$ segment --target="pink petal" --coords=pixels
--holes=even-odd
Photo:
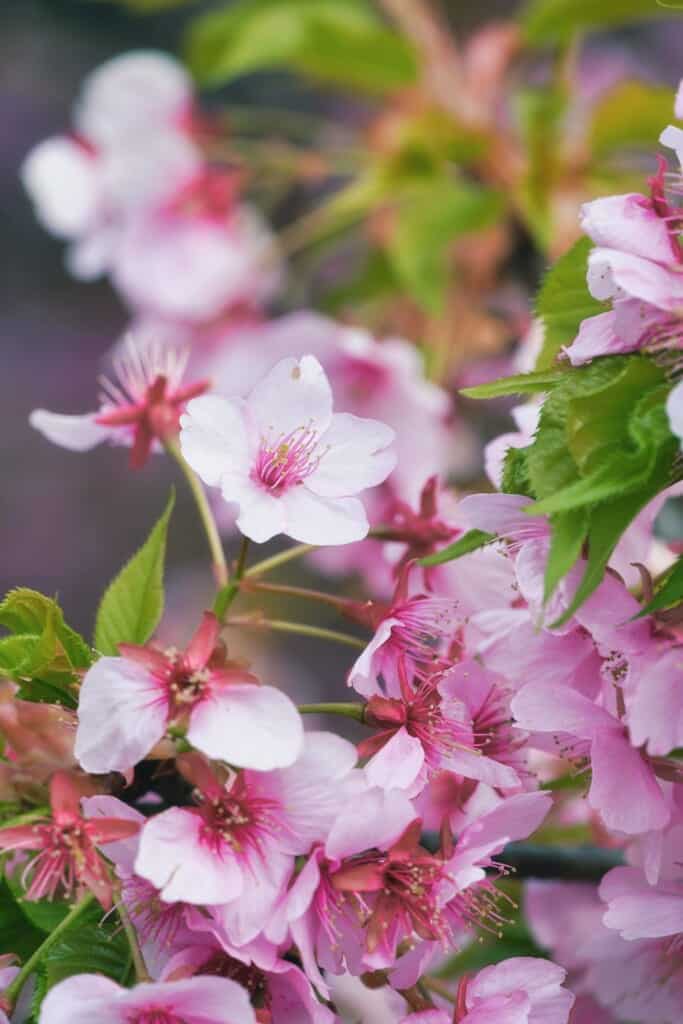
[[[342,859],[375,847],[386,849],[399,838],[416,816],[414,807],[405,795],[396,789],[388,791],[373,789],[357,797],[352,806],[344,807],[331,829],[325,846],[327,857]]]
[[[95,1020],[100,1024],[124,1024],[126,1018],[119,1009],[118,1000],[123,990],[113,981],[101,975],[87,974],[80,974],[69,977],[49,990],[41,1006],[40,1021],[44,1024],[91,1024]]]
[[[578,738],[591,740],[600,730],[611,730],[615,724],[615,719],[605,710],[595,705],[593,701],[585,697],[567,685],[556,684],[548,685],[544,682],[532,682],[525,685],[512,699],[511,708],[516,721],[522,728],[532,731],[551,732],[566,732]]]
[[[122,1022],[135,1019],[136,1011],[141,1014],[147,1011],[151,1017],[154,1010],[165,1010],[168,1014],[189,1024],[256,1024],[256,1019],[246,990],[230,979],[207,976],[197,976],[179,981],[138,985],[130,990],[123,990],[119,1003]]]
[[[627,699],[627,717],[632,744],[636,747],[647,745],[647,752],[654,756],[667,756],[674,748],[683,747],[683,651],[676,649],[667,652],[653,663],[646,661],[639,665],[633,695]]]
[[[78,721],[74,754],[85,771],[98,774],[114,771],[126,772],[145,757],[164,734],[168,716],[166,699],[156,679],[136,663],[125,658],[101,657],[84,677],[79,696]]]
[[[317,467],[306,479],[306,487],[321,497],[335,498],[352,495],[383,482],[396,466],[396,454],[390,447],[395,437],[395,431],[381,422],[344,413],[333,415],[330,426],[321,439],[321,445],[326,449]]]
[[[631,351],[637,347],[637,342],[627,343],[622,336],[615,332],[615,313],[611,310],[582,320],[576,339],[565,350],[573,366],[581,365],[599,356],[615,354]]]
[[[618,931],[625,940],[674,936],[683,932],[683,886],[672,883],[669,887],[665,883],[657,887],[649,885],[640,871],[632,867],[614,868],[606,875],[600,887],[600,897],[609,905],[603,919],[605,926]]]
[[[654,211],[651,200],[637,192],[600,198],[582,205],[580,218],[582,230],[599,246],[668,263],[671,256],[670,238],[666,222]]]
[[[120,435],[120,430],[96,423],[97,412],[80,415],[67,415],[55,413],[42,409],[36,409],[29,416],[30,425],[44,435],[48,440],[69,450],[81,452],[89,450],[113,436]]]
[[[115,797],[106,795],[97,795],[90,797],[85,797],[82,801],[84,816],[89,819],[111,818],[130,821],[140,826],[144,825],[145,817],[136,810]],[[102,846],[102,852],[126,875],[133,874],[133,867],[138,847],[138,837],[137,833],[126,839],[107,843]]]
[[[332,394],[326,374],[317,359],[309,354],[299,359],[289,357],[281,360],[257,383],[247,399],[247,407],[255,436],[275,442],[282,436],[303,427],[307,427],[319,434],[328,429],[332,415]]]
[[[423,747],[419,740],[410,735],[403,726],[394,735],[369,761],[365,768],[366,777],[369,785],[387,789],[409,790],[417,780],[425,760]]]
[[[364,507],[361,501],[354,497],[324,498],[314,493],[304,484],[286,490],[280,500],[284,510],[285,524],[283,532],[299,542],[320,545],[338,545],[352,543],[363,539],[367,536],[369,525]]]
[[[168,902],[181,901],[203,905],[224,903],[240,895],[244,884],[243,873],[231,848],[226,844],[217,843],[213,835],[203,840],[203,821],[197,813],[179,808],[172,808],[149,820],[141,832],[139,849],[135,864],[135,872],[152,883],[161,893],[161,898]]]
[[[349,672],[348,679],[348,685],[364,696],[369,697],[380,693],[378,684],[376,667],[374,663],[375,656],[391,637],[392,628],[400,624],[398,618],[387,618],[380,623],[374,635],[362,653],[357,659]]]
[[[224,760],[237,766],[267,771],[292,764],[301,753],[303,741],[303,727],[296,707],[286,695],[273,687],[248,684],[232,684],[222,687],[210,687],[207,696],[192,709],[187,735],[190,743],[209,757]]]
[[[669,822],[670,812],[654,773],[639,751],[633,748],[621,730],[600,731],[591,747],[592,782],[588,797],[590,805],[599,811],[608,828],[629,834],[637,834],[664,827]]]

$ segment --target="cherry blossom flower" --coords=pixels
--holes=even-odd
[[[162,442],[176,435],[179,428],[180,415],[187,402],[208,389],[209,381],[201,380],[186,385],[182,384],[189,353],[166,348],[149,339],[139,344],[129,335],[124,351],[114,357],[114,380],[101,377],[100,408],[95,412],[78,415],[64,415],[37,408],[31,414],[29,423],[52,442],[74,451],[86,451],[105,441],[131,447],[130,463],[133,468],[142,468],[151,452],[160,450]]]
[[[206,396],[191,402],[181,420],[181,448],[186,459],[208,486],[220,486],[224,500],[239,505],[238,528],[254,541],[264,542],[279,533],[313,544],[344,544],[366,537],[369,527],[362,503],[355,495],[384,481],[396,463],[391,444],[395,433],[380,422],[332,412],[332,395],[326,375],[314,356],[281,360],[252,390],[245,401]]]
[[[184,730],[190,744],[210,756],[236,765],[266,770],[292,764],[302,751],[303,730],[300,718],[291,700],[276,688],[260,685],[255,676],[227,658],[227,651],[219,639],[220,625],[214,614],[207,612],[185,652],[124,644],[119,646],[121,657],[101,657],[85,675],[80,691],[75,753],[86,771],[100,773],[111,771],[126,772],[146,756],[171,727]]]
[[[213,908],[213,914],[236,945],[247,943],[263,929],[271,910],[292,872],[295,855],[306,853],[314,842],[323,840],[336,814],[339,800],[345,800],[345,785],[357,757],[352,745],[329,733],[308,733],[302,757],[291,767],[271,772],[242,771],[222,785],[198,755],[184,755],[182,763],[198,792],[199,806],[188,808],[174,807],[150,819],[143,829],[134,872],[154,884],[166,902],[183,901]]]
[[[55,772],[50,783],[50,800],[53,817],[49,820],[0,829],[0,849],[6,851],[23,850],[36,852],[23,869],[22,883],[28,882],[26,898],[30,900],[53,899],[57,893],[71,898],[81,884],[91,890],[106,910],[112,906],[112,884],[106,865],[96,849],[99,844],[124,839],[139,831],[139,823],[119,818],[101,818],[96,821],[83,819],[79,804],[82,791],[75,779],[64,772]]]
[[[472,978],[466,977],[460,982],[454,1016],[440,1010],[429,1010],[407,1015],[400,1024],[567,1024],[575,997],[562,985],[567,972],[549,961],[532,957],[513,957],[484,968]]]
[[[125,989],[103,975],[79,974],[65,979],[50,989],[41,1006],[40,1024],[90,1024],[95,1019],[111,1024],[216,1024],[257,1024],[257,1020],[245,990],[229,978],[198,976],[174,982],[140,984],[131,989]]]
[[[516,750],[523,742],[523,733],[516,737],[509,725],[510,713],[499,687],[503,679],[483,669],[474,660],[459,664],[432,679],[428,679],[413,688],[399,662],[401,699],[372,696],[367,703],[364,716],[365,722],[382,730],[359,744],[360,758],[369,758],[365,770],[369,785],[404,789],[414,797],[438,771],[451,771],[498,788],[518,788],[521,782],[517,771],[502,760],[514,759]]]
[[[445,667],[444,657],[456,638],[456,630],[461,623],[456,602],[451,599],[427,594],[409,595],[409,582],[412,566],[408,565],[401,571],[390,605],[378,602],[348,603],[343,606],[343,614],[375,630],[374,636],[349,671],[347,683],[366,697],[385,695],[396,699],[401,696],[399,664],[403,666],[408,677],[424,678],[440,667]]]
[[[75,112],[75,133],[47,139],[30,152],[21,169],[22,182],[33,201],[39,220],[50,232],[72,243],[68,256],[69,267],[76,276],[87,279],[96,277],[111,266],[127,221],[139,211],[155,203],[200,170],[202,157],[191,136],[192,85],[189,77],[181,65],[162,53],[141,52],[126,54],[107,62],[86,79]]]

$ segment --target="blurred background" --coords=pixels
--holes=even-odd
[[[490,106],[480,133],[488,136],[487,163],[479,158],[477,130],[451,132],[460,112],[447,109],[457,93],[429,80],[420,23],[399,16],[420,6],[398,1],[374,5],[378,19],[402,33],[422,61],[418,85],[373,91],[286,69],[259,68],[235,75],[204,74],[203,110],[234,109],[230,130],[240,166],[272,159],[282,138],[284,160],[298,147],[302,159],[288,181],[264,184],[257,172],[247,184],[269,221],[284,232],[347,182],[344,156],[390,170],[425,159],[461,166],[468,183],[493,182],[505,211],[453,234],[443,295],[431,303],[432,264],[408,265],[395,245],[419,242],[419,224],[401,224],[405,242],[398,243],[384,203],[365,211],[348,236],[334,228],[331,250],[313,232],[312,245],[299,245],[296,230],[287,287],[273,302],[275,312],[314,307],[382,334],[400,334],[424,349],[432,379],[453,397],[459,385],[495,376],[518,363],[520,342],[531,330],[531,298],[545,267],[578,237],[577,207],[592,195],[642,186],[642,174],[653,172],[657,133],[672,117],[673,92],[683,71],[683,22],[674,12],[664,19],[654,0],[652,16],[581,29],[580,54],[537,31],[537,46],[520,41],[515,17],[522,6],[505,0],[441,4],[440,25],[450,24],[461,54],[469,48],[469,86],[473,97]],[[102,589],[146,536],[177,474],[166,459],[153,458],[142,473],[130,473],[124,452],[106,446],[78,455],[53,446],[28,426],[33,407],[77,413],[92,409],[103,358],[123,332],[132,315],[106,279],[86,283],[71,277],[64,265],[64,243],[38,225],[18,176],[23,160],[42,139],[70,130],[71,111],[85,76],[105,60],[135,49],[157,49],[181,55],[188,24],[208,10],[226,10],[230,4],[183,4],[142,14],[140,7],[161,5],[53,0],[5,0],[0,11],[1,150],[0,191],[3,214],[0,331],[3,358],[0,391],[3,426],[0,450],[3,591],[20,583],[58,596],[71,624],[89,634]],[[210,592],[203,540],[181,481],[177,481],[179,503],[170,537],[168,607],[171,620],[194,602],[198,608]],[[446,469],[451,480],[465,487],[482,485],[482,443],[510,424],[506,407],[475,409],[461,400],[452,437],[459,454]],[[594,111],[618,87],[637,81],[643,88],[612,103],[623,132],[597,127]],[[322,656],[315,643],[297,651],[300,697],[309,692],[308,678]],[[535,153],[536,166],[521,168],[504,134],[510,129]],[[318,127],[302,146],[296,128],[298,115],[313,116]],[[371,257],[364,294],[354,285],[354,271]],[[261,115],[274,108],[292,112],[291,124]],[[337,664],[326,650],[326,665],[331,677],[349,658],[343,651]],[[565,90],[561,115],[547,101],[559,96],[559,81]],[[367,295],[372,272],[388,286]],[[525,98],[513,115],[506,108],[515,93]]]

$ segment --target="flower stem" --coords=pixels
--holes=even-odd
[[[123,900],[120,887],[119,886],[118,891],[117,909],[129,946],[137,981],[142,982],[148,982],[152,980],[146,966],[143,954],[139,944],[138,937]]]
[[[259,582],[252,582],[246,579],[243,585],[245,590],[264,592],[287,595],[330,605],[339,610],[347,605],[356,603],[351,600],[328,593],[307,588],[282,584]]]
[[[215,519],[203,487],[199,479],[184,458],[176,440],[172,439],[165,442],[166,451],[173,457],[186,479],[192,493],[206,536],[211,555],[214,574],[217,586],[221,588],[228,586],[229,576],[228,569],[222,544],[218,531]]]
[[[299,544],[278,553],[252,565],[249,569],[245,571],[244,576],[248,578],[262,575],[292,560],[302,556],[316,549],[316,545],[304,544]]]
[[[244,576],[250,541],[248,537],[243,537],[236,567],[232,582],[220,589],[215,600],[213,610],[219,621],[223,621],[225,615],[235,598],[240,588],[240,582]]]
[[[82,915],[88,909],[96,902],[93,893],[88,893],[77,903],[32,954],[6,989],[4,994],[7,1000],[14,1004],[28,978],[33,972],[43,957],[56,942]]]
[[[364,641],[349,634],[307,624],[278,620],[271,620],[243,617],[232,619],[225,624],[229,626],[237,626],[267,629],[278,632],[284,632],[320,638],[325,639],[360,649],[364,649],[366,645]]]
[[[334,714],[352,718],[360,722],[364,722],[365,705],[359,702],[333,702],[331,703],[305,704],[298,705],[298,709],[301,714],[316,714],[321,713]]]

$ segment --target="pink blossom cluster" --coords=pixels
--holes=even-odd
[[[262,306],[274,288],[273,242],[238,198],[236,183],[207,165],[200,142],[203,130],[184,71],[163,57],[141,53],[110,63],[91,77],[75,113],[76,134],[44,143],[27,159],[24,178],[46,227],[71,241],[71,266],[82,276],[106,270],[133,308],[139,336],[116,354],[115,377],[104,381],[97,410],[75,417],[35,410],[31,424],[63,447],[84,451],[103,441],[128,446],[136,468],[154,451],[169,450],[188,474],[216,557],[213,521],[202,483],[244,542],[230,585],[224,555],[218,598],[184,646],[125,642],[78,674],[75,710],[10,698],[0,701],[0,727],[8,740],[0,782],[15,793],[30,780],[49,795],[50,811],[0,829],[8,876],[26,900],[94,898],[106,913],[119,914],[135,956],[137,983],[127,988],[100,974],[75,973],[51,987],[40,1005],[40,1024],[312,1024],[381,1019],[394,1024],[678,1024],[683,1004],[683,653],[676,623],[647,614],[629,588],[661,555],[651,528],[667,491],[644,510],[622,539],[597,590],[560,626],[584,568],[583,553],[548,603],[543,597],[551,524],[525,513],[530,497],[499,492],[458,497],[446,486],[453,430],[449,397],[425,379],[416,350],[400,338],[378,343],[367,333],[306,312],[261,322]],[[371,596],[322,595],[357,632],[335,636],[360,647],[346,674],[350,702],[319,708],[356,718],[363,735],[355,743],[329,731],[304,729],[304,713],[273,679],[262,680],[226,645],[226,629],[249,625],[230,614],[241,589],[269,587],[246,570],[247,547],[281,535],[315,548],[319,566],[362,569]],[[644,347],[679,347],[681,288],[678,217],[658,174],[649,195],[600,199],[584,208],[583,226],[596,244],[589,261],[588,287],[613,307],[585,322],[567,353],[572,363]],[[524,906],[542,955],[511,957],[452,979],[438,973],[445,960],[481,935],[505,934],[506,846],[569,824],[625,860],[599,884],[531,881]],[[518,432],[495,440],[486,454],[491,483],[500,488],[503,453],[531,443],[538,407],[517,410]],[[142,765],[162,763],[181,795],[166,807],[156,790],[146,805],[130,796]],[[493,535],[487,546],[445,564],[420,564],[473,528]],[[17,967],[2,963],[0,1021],[17,1012]],[[673,430],[678,422],[677,388],[669,398]],[[680,130],[668,129],[662,141],[678,146]]]

